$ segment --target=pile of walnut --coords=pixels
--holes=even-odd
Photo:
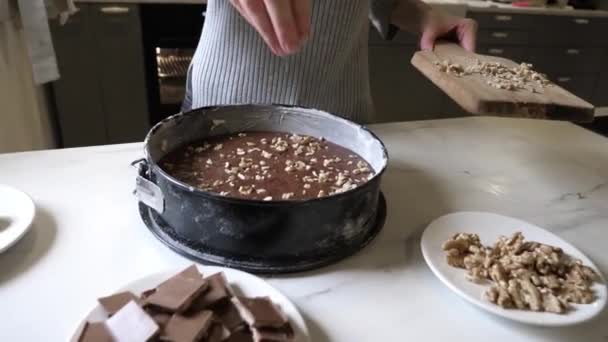
[[[485,78],[487,84],[495,88],[509,90],[513,91],[518,90],[527,90],[534,93],[540,93],[543,88],[550,85],[552,83],[542,74],[534,71],[531,64],[523,63],[516,67],[510,68],[498,62],[482,62],[477,59],[475,64],[465,68],[459,64],[445,60],[440,62],[436,61],[435,63],[441,71],[460,77],[469,75],[478,74]]]
[[[567,255],[559,248],[531,241],[525,241],[524,236],[519,232],[510,237],[501,237],[493,247],[484,247],[476,234],[458,233],[443,244],[443,250],[447,252],[446,260],[450,266],[467,269],[467,278],[474,282],[490,281],[492,286],[482,294],[485,299],[504,308],[513,308],[562,313],[570,309],[570,303],[587,304],[595,301],[595,295],[591,287],[600,277],[589,267],[582,265],[582,262]]]

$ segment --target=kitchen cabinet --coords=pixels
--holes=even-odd
[[[371,46],[369,50],[370,72],[370,84],[376,111],[377,122],[383,122],[426,119],[434,118],[440,115],[442,111],[441,105],[443,93],[411,65],[410,60],[416,48],[409,46]]]
[[[70,147],[141,141],[149,128],[141,32],[137,5],[89,4],[79,4],[79,11],[63,26],[52,21],[51,30],[61,76],[60,80],[53,83],[53,89],[63,147]]]
[[[438,88],[411,65],[410,61],[413,55],[418,49],[418,38],[406,32],[398,32],[394,39],[390,41],[383,40],[374,28],[370,28],[369,55],[370,86],[376,111],[376,122],[388,122],[445,118],[468,115],[456,105]]]
[[[606,62],[608,55],[608,18],[595,15],[591,16],[581,16],[575,11],[563,15],[527,14],[492,9],[472,8],[466,15],[479,23],[478,53],[508,58],[520,62],[532,63],[536,69],[547,74],[551,80],[580,97],[598,106],[608,106],[608,66]],[[438,118],[453,116],[464,116],[469,115],[427,80],[408,63],[411,56],[417,49],[418,41],[416,37],[405,32],[399,32],[392,41],[382,40],[375,30],[370,29],[370,82],[379,122],[413,119]],[[594,124],[584,126],[600,132],[607,132],[605,118],[598,118]]]

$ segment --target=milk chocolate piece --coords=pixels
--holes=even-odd
[[[199,279],[202,278],[202,274],[199,271],[196,265],[193,264],[185,269],[178,274],[180,275],[189,278],[195,279]]]
[[[253,328],[252,330],[254,342],[288,342],[293,340],[294,336],[293,330],[289,324],[285,324],[284,326],[278,329],[270,328]]]
[[[207,291],[200,296],[196,299],[192,306],[194,310],[200,310],[207,309],[220,304],[228,300],[232,295],[232,291],[228,282],[223,273],[216,273],[211,276],[204,278],[209,285]]]
[[[240,297],[233,297],[232,300],[243,318],[251,327],[274,328],[280,328],[289,322],[283,312],[267,297],[248,298]]]
[[[214,322],[211,327],[207,336],[203,341],[206,342],[219,342],[227,340],[230,336],[230,331],[222,324],[218,322]]]
[[[99,322],[91,323],[87,322],[84,327],[78,340],[78,342],[112,342],[112,337],[108,330],[103,322]]]
[[[213,322],[213,312],[204,310],[196,313],[190,316],[184,316],[180,314],[174,314],[166,325],[162,338],[174,342],[190,342],[197,341],[202,337],[207,336],[208,331]]]
[[[111,316],[118,311],[123,307],[130,301],[134,301],[139,304],[139,299],[133,293],[126,291],[128,292],[121,292],[110,296],[98,298],[98,301],[108,314],[110,316]]]
[[[218,319],[228,330],[233,331],[241,329],[245,327],[246,323],[241,316],[238,310],[232,301],[228,301],[215,309],[215,313]]]
[[[202,279],[198,279],[188,278],[181,275],[176,275],[163,283],[146,299],[146,303],[157,306],[170,312],[182,312],[187,309],[195,298],[205,290],[207,286],[207,282]]]
[[[114,341],[119,342],[148,341],[158,334],[159,330],[159,327],[153,319],[134,301],[131,301],[122,308],[106,321],[106,326],[112,336]]]
[[[247,330],[244,330],[240,331],[232,332],[230,336],[225,342],[254,342],[253,337],[251,333]]]

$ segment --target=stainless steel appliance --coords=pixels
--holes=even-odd
[[[187,71],[196,47],[203,24],[204,18],[205,5],[141,4],[141,20],[143,39],[143,49],[144,55],[150,124],[154,124],[166,117],[178,112],[184,95]]]

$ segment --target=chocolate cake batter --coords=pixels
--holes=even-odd
[[[242,133],[220,136],[184,146],[173,151],[161,160],[160,165],[168,174],[181,181],[205,191],[213,192],[224,196],[268,201],[287,200],[304,200],[322,197],[351,190],[364,183],[374,175],[371,166],[356,153],[334,143],[308,136],[274,132],[242,132]]]

